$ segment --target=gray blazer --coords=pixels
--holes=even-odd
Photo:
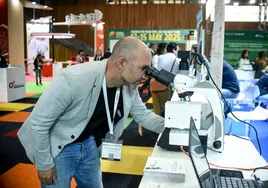
[[[36,166],[38,170],[47,170],[55,167],[54,159],[63,149],[66,145],[74,141],[83,131],[90,119],[95,109],[98,98],[101,90],[107,63],[107,59],[99,62],[94,62],[76,65],[65,69],[58,75],[53,80],[48,88],[42,95],[36,104],[31,114],[21,127],[18,133],[19,139],[26,151],[27,156]],[[143,103],[140,97],[136,86],[123,86],[124,116],[115,126],[114,133],[118,140],[123,131],[125,123],[129,113],[137,123],[154,132],[161,132],[164,128],[164,119],[148,110]]]

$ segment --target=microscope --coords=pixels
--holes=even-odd
[[[221,152],[223,151],[224,141],[224,114],[220,95],[215,86],[210,81],[206,80],[198,82],[192,77],[186,74],[179,74],[175,75],[165,70],[158,70],[150,66],[146,71],[146,74],[154,78],[159,82],[175,90],[170,101],[165,104],[165,129],[157,143],[160,147],[174,151],[181,151],[179,146],[183,146],[186,151],[188,148],[190,117],[193,117],[201,139],[202,144],[214,151]],[[206,66],[209,70],[209,62],[201,55],[192,53],[197,59],[197,63]]]
[[[188,60],[191,56],[191,52],[189,51],[178,51],[178,58],[182,59],[181,60],[179,64],[179,74],[188,75],[189,75],[190,63],[189,64]]]

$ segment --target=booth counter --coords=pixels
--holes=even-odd
[[[25,72],[25,68],[22,66],[20,67],[16,67],[0,68],[0,102],[7,102],[12,101],[26,97],[26,88],[25,84],[26,84]]]

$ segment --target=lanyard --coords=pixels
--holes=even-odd
[[[106,111],[108,124],[109,128],[109,131],[112,136],[113,134],[113,128],[114,120],[116,112],[117,107],[118,105],[120,94],[120,87],[117,87],[114,103],[113,122],[112,120],[111,122],[111,117],[109,107],[107,93],[106,81],[106,77],[104,75],[103,86],[102,84],[104,98]]]

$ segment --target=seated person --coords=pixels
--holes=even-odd
[[[240,89],[238,79],[234,70],[232,66],[225,61],[223,61],[223,66],[222,83],[222,87],[221,91],[225,99],[233,99],[237,97],[240,91]],[[229,113],[228,107],[225,104],[224,106],[224,112],[226,116],[227,114],[228,113]]]
[[[257,79],[261,77],[262,76],[263,76],[266,66],[268,66],[268,60],[266,56],[264,51],[261,51],[256,59],[255,64],[254,63],[253,67],[255,71],[255,77],[253,78]]]
[[[243,50],[241,54],[241,58],[240,58],[238,70],[243,70],[244,65],[250,65],[249,56],[249,51],[247,50]]]
[[[268,103],[268,75],[265,75],[261,77],[256,83],[257,87],[258,86],[260,93],[259,98],[258,96],[258,100],[260,100],[267,101]]]
[[[0,49],[0,68],[7,68],[8,66],[8,64],[4,57],[2,56],[2,52]]]
[[[230,99],[230,98],[232,99],[237,97],[240,91],[240,89],[238,79],[234,70],[232,66],[225,61],[224,60],[223,64],[222,85],[222,89],[221,90],[224,97],[225,98]]]

